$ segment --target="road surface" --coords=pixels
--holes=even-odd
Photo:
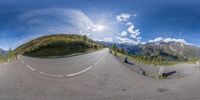
[[[19,56],[20,61],[24,64],[30,69],[38,73],[44,73],[44,75],[63,77],[66,76],[70,76],[74,74],[77,75],[76,73],[82,73],[87,71],[94,67],[107,53],[104,53],[108,51],[108,49],[104,49],[99,51],[86,54],[77,56],[69,57],[65,58],[53,59],[45,59],[35,58],[24,56]]]
[[[104,55],[106,56],[98,62],[92,69],[82,74],[73,77],[65,78],[57,78],[47,77],[39,74],[31,70],[24,64],[19,60],[12,63],[5,63],[0,66],[0,100],[200,100],[200,73],[198,72],[192,75],[178,79],[164,80],[160,80],[147,77],[138,74],[128,68],[115,57],[109,53],[108,49],[103,49],[105,50],[97,51],[102,53],[93,53],[94,59],[97,55],[99,59]],[[77,65],[86,65],[93,64],[93,58],[89,59],[89,54],[85,59],[85,55],[79,56],[80,62],[74,64],[70,63],[74,66]],[[70,59],[66,58],[66,62],[63,58],[63,63],[67,64]],[[49,68],[51,62],[45,62],[49,65],[44,65]],[[38,67],[35,68],[41,68],[44,72],[46,68],[44,70],[37,63]],[[55,73],[64,73],[64,71],[57,70],[59,71]],[[46,72],[52,72],[53,68]],[[27,60],[27,63],[31,64],[32,63]],[[77,67],[76,71],[79,71],[79,67]],[[37,62],[37,58],[33,60]],[[71,68],[66,67],[66,68],[71,70]],[[82,56],[84,60],[81,61]]]

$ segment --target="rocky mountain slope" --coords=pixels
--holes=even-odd
[[[158,41],[160,42],[155,42],[143,44],[135,45],[126,44],[122,44],[116,43],[117,47],[125,50],[128,54],[133,56],[141,60],[151,61],[155,60],[156,61],[186,61],[195,60],[200,58],[200,48],[195,46],[179,42],[169,41],[171,42]],[[109,46],[111,46],[111,43],[101,42],[103,44]]]

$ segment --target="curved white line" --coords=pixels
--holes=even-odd
[[[37,72],[36,69],[35,69],[29,65],[24,62],[21,58],[22,57],[18,56],[18,59],[26,66],[31,70],[35,72],[40,74],[41,75],[47,76],[50,77],[56,77],[57,78],[68,77],[66,78],[78,75],[90,70],[100,62],[107,54],[107,53],[103,56],[96,62],[91,66],[81,71],[71,74],[64,75],[60,75],[50,74],[42,72]]]
[[[32,67],[26,64],[25,64],[27,67],[33,71],[35,71],[37,70]]]
[[[70,74],[65,75],[65,77],[69,77],[81,74],[93,68],[93,66],[91,66],[83,70],[76,73]]]
[[[60,75],[50,74],[42,72],[39,72],[39,74],[50,77],[56,77],[60,78],[64,77],[64,75]]]

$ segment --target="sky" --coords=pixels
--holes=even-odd
[[[200,1],[196,0],[129,0],[0,0],[0,48],[7,50],[10,48],[15,48],[20,45],[35,38],[51,34],[75,34],[86,35],[94,40],[110,42],[128,43],[137,45],[138,44],[144,44],[149,42],[166,41],[174,41],[186,43],[191,44],[196,46],[200,46],[200,5]]]

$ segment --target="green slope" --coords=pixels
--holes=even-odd
[[[20,54],[30,56],[39,57],[56,56],[61,56],[68,55],[76,53],[86,52],[87,51],[96,50],[102,48],[103,48],[103,46],[90,39],[85,36],[70,34],[59,34],[57,35],[51,35],[45,36],[35,39],[20,46],[14,50],[14,54]]]
[[[134,46],[123,44],[113,45],[111,49],[112,49],[113,52],[117,52],[118,55],[121,56],[123,55],[123,57],[127,56],[130,58],[134,59],[134,61],[139,61],[143,63],[149,64],[162,65],[171,65],[179,63],[195,63],[198,61],[200,61],[200,48],[190,45],[178,42],[157,42],[155,43],[150,43],[138,45],[132,45]],[[123,48],[126,48],[127,51],[124,51]]]

